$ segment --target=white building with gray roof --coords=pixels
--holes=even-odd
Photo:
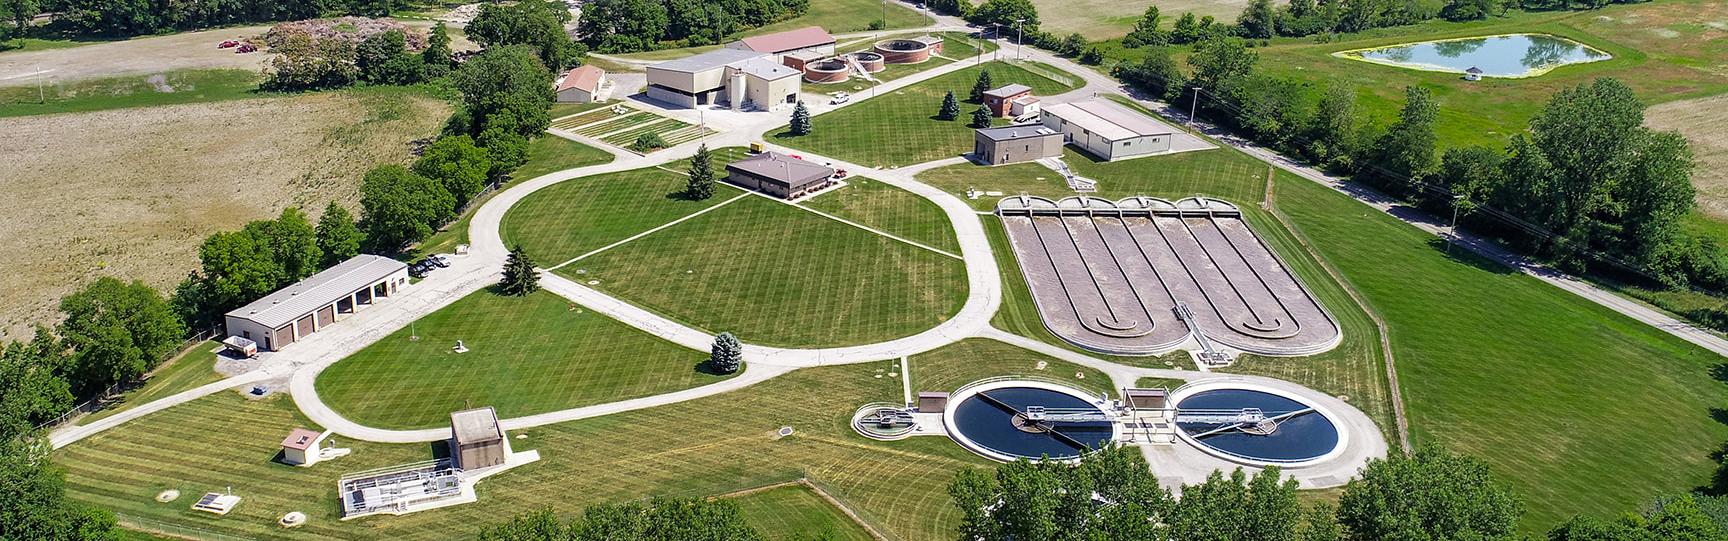
[[[1115,103],[1102,99],[1089,99],[1084,101],[1044,106],[1041,113],[1041,121],[1044,126],[1063,133],[1067,141],[1107,161],[1113,161],[1167,152],[1171,151],[1172,136],[1177,130],[1164,123]]]
[[[391,296],[408,283],[407,264],[386,257],[362,254],[272,293],[225,315],[226,333],[257,342],[265,350],[278,350],[328,326],[361,308],[372,305],[378,298]]]

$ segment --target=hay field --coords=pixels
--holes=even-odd
[[[204,236],[216,231],[237,229],[252,220],[272,218],[288,205],[298,205],[317,213],[331,199],[354,207],[359,181],[366,170],[379,163],[409,161],[413,140],[434,136],[451,107],[417,90],[378,88],[271,98],[0,119],[0,177],[5,188],[0,194],[0,270],[0,339],[27,337],[30,323],[56,321],[58,299],[102,275],[141,281],[167,291],[198,265],[196,251]]]
[[[1157,5],[1163,17],[1163,27],[1168,28],[1184,12],[1194,12],[1197,18],[1212,14],[1219,22],[1233,22],[1247,4],[1247,0],[1180,0],[1155,2],[1150,0],[1032,0],[1038,9],[1040,29],[1064,36],[1076,32],[1093,41],[1125,36],[1133,27],[1149,5]],[[1281,6],[1284,2],[1274,2]],[[1005,30],[1005,35],[1012,30]]]
[[[1720,128],[1728,123],[1728,95],[1670,102],[1653,106],[1646,110],[1646,125],[1654,129],[1666,131],[1678,131],[1689,140],[1697,165],[1692,176],[1692,182],[1697,190],[1696,199],[1701,213],[1716,221],[1728,221],[1728,136]]]

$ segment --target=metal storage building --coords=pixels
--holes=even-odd
[[[1112,161],[1171,151],[1171,139],[1175,129],[1155,119],[1103,99],[1090,99],[1084,101],[1044,106],[1041,113],[1041,121],[1046,127],[1063,133],[1066,140],[1099,157]]]
[[[225,319],[227,334],[256,341],[265,350],[277,351],[335,322],[345,314],[351,314],[360,307],[373,304],[377,298],[393,295],[409,282],[405,263],[381,256],[361,254],[226,314]]]
[[[647,97],[670,104],[692,108],[699,106],[729,101],[726,91],[729,82],[727,65],[768,56],[763,53],[746,50],[724,48],[648,66],[646,70],[648,86],[646,91]]]
[[[836,39],[819,26],[811,26],[788,31],[746,38],[727,44],[727,48],[751,51],[772,55],[775,62],[779,62],[782,55],[803,51],[808,51],[830,56],[835,54]]]

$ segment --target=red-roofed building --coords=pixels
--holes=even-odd
[[[727,44],[727,48],[752,51],[774,56],[773,61],[781,62],[781,56],[790,53],[802,51],[812,51],[827,55],[835,54],[836,39],[820,27],[812,26],[788,31],[746,38]]]
[[[606,73],[603,69],[590,65],[583,65],[570,70],[556,83],[557,103],[588,103],[605,99],[600,97],[602,88],[606,86]]]
[[[317,452],[315,448],[321,435],[320,433],[301,428],[295,428],[282,443],[284,456],[283,461],[290,464],[299,465],[310,464],[311,462],[308,457],[308,449]]]

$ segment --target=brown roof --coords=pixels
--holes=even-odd
[[[313,446],[321,433],[301,428],[295,428],[282,443],[282,447],[290,449],[302,450],[306,450]]]
[[[833,176],[834,172],[831,168],[811,162],[773,152],[764,152],[727,165],[728,170],[735,170],[779,184],[783,182],[789,189]]]
[[[590,65],[583,65],[570,70],[566,75],[562,83],[558,86],[557,91],[561,91],[573,88],[581,89],[591,93],[596,91],[605,74],[603,69]]]
[[[836,39],[819,26],[811,26],[794,30],[759,36],[744,38],[739,40],[752,51],[767,53],[775,53],[815,46],[835,43]]]

